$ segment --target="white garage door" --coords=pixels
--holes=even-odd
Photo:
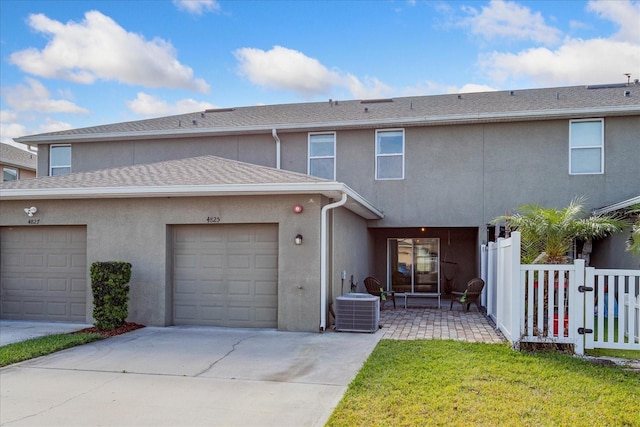
[[[65,227],[38,226],[40,227],[4,227],[0,229],[0,317],[4,319],[50,321],[86,322],[87,275],[86,270],[86,228],[77,226]]]
[[[256,328],[277,328],[278,228],[276,224],[174,226],[173,231],[174,325],[197,325]]]

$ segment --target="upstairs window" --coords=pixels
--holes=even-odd
[[[14,181],[18,179],[18,170],[13,168],[7,167],[3,167],[3,182],[10,181]]]
[[[308,145],[308,151],[309,155],[308,162],[308,174],[314,176],[331,180],[335,180],[335,151],[336,133],[313,133],[309,134]]]
[[[49,175],[52,176],[61,175],[71,173],[71,145],[52,145],[50,148],[50,171]]]
[[[574,120],[570,122],[569,143],[569,174],[604,174],[604,119],[589,119],[587,120]]]
[[[377,180],[383,180],[404,179],[404,129],[396,129],[394,130],[380,130],[376,131],[376,157],[375,172]]]

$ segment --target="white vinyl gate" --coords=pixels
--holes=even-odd
[[[549,342],[574,344],[576,353],[583,354],[585,349],[602,348],[640,350],[640,270],[607,270],[585,267],[584,260],[576,260],[572,265],[520,265],[520,234],[515,231],[509,239],[500,239],[495,246],[483,247],[482,256],[484,279],[487,285],[487,314],[494,319],[497,326],[512,344],[520,342]]]

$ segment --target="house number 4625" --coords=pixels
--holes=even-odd
[[[207,217],[206,221],[209,223],[219,223],[220,221],[220,217],[215,217],[216,216],[212,217]]]

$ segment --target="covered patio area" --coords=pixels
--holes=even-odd
[[[404,309],[400,303],[397,309],[393,309],[391,304],[387,304],[380,314],[380,322],[381,330],[384,334],[382,338],[401,340],[430,339],[450,339],[459,341],[495,343],[504,342],[505,340],[501,333],[495,329],[493,325],[487,317],[472,306],[471,310],[467,312],[463,311],[459,305],[452,310],[448,310],[450,305],[442,303],[442,308],[432,307],[411,307]]]

